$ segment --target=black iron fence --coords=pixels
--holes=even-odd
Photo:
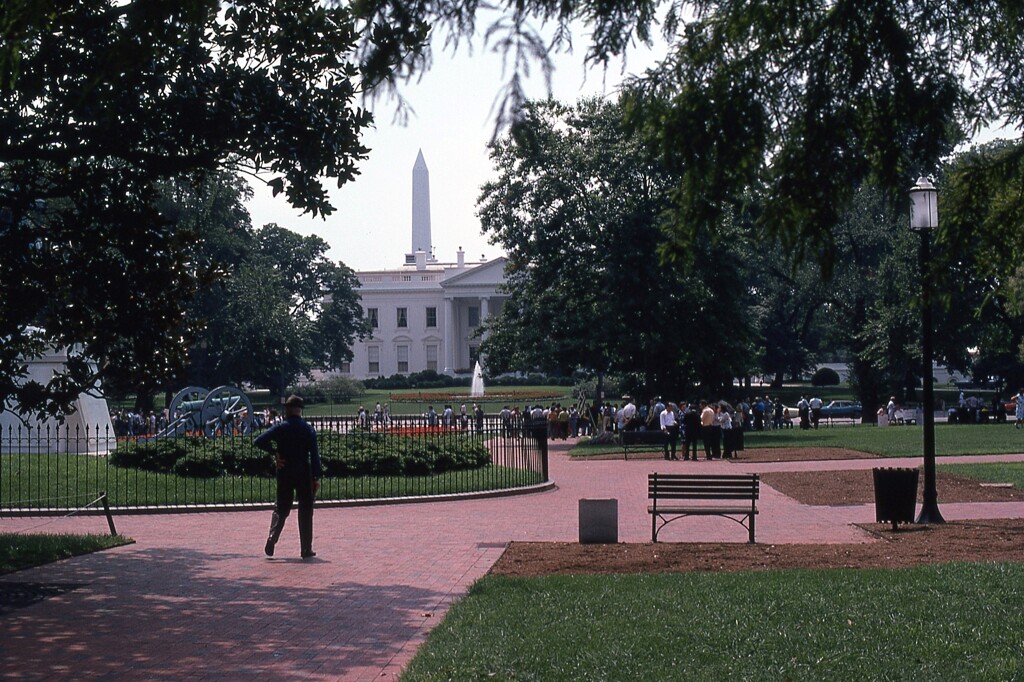
[[[108,430],[37,430],[10,428],[0,435],[0,512],[77,509],[105,493],[112,509],[169,509],[204,506],[244,507],[270,504],[276,495],[273,457],[253,445],[256,434],[238,434],[209,438],[197,434],[162,439],[145,436],[119,438]],[[528,423],[491,416],[453,424],[429,423],[422,417],[389,416],[385,421],[361,420],[356,417],[309,419],[317,431],[323,469],[320,502],[446,495],[523,488],[548,481],[545,424],[534,430]]]

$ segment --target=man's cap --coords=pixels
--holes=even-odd
[[[290,407],[296,407],[300,409],[304,407],[304,400],[299,396],[293,394],[288,397],[285,401],[285,406]]]

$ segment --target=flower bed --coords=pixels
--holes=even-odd
[[[395,402],[424,403],[456,403],[486,400],[490,402],[503,401],[513,404],[529,402],[565,399],[568,395],[565,389],[536,389],[514,390],[489,389],[484,396],[472,396],[460,393],[453,393],[449,390],[419,391],[407,391],[390,394],[390,401]]]

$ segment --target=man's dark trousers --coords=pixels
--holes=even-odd
[[[272,544],[276,544],[280,536],[287,518],[291,511],[295,498],[298,497],[298,523],[300,539],[300,550],[303,555],[312,552],[313,522],[313,511],[314,499],[311,477],[304,472],[294,472],[288,466],[278,471],[277,478],[278,485],[276,506],[272,519],[269,538]]]

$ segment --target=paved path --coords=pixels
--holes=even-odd
[[[440,621],[450,604],[490,568],[510,540],[577,541],[577,504],[580,498],[618,498],[621,542],[649,542],[650,522],[646,510],[646,475],[655,470],[718,472],[869,468],[880,464],[879,459],[797,463],[664,462],[660,460],[570,462],[561,443],[553,447],[550,470],[557,489],[531,495],[466,501],[320,509],[315,516],[316,560],[300,562],[294,518],[289,521],[275,558],[268,561],[261,552],[270,513],[260,512],[116,516],[118,531],[135,539],[135,544],[1,577],[0,582],[38,583],[57,593],[25,608],[1,609],[0,679],[223,680],[385,680],[397,678],[431,628]],[[760,543],[872,542],[872,538],[850,524],[874,521],[873,505],[818,507],[804,506],[764,485],[756,534]],[[666,541],[744,541],[746,532],[729,520],[711,518],[668,526],[661,536]],[[0,519],[1,530],[106,532],[102,517]],[[1024,503],[941,504],[946,519],[1024,517]],[[918,466],[920,460],[885,460],[884,466]],[[1024,455],[965,459],[1024,461]]]

